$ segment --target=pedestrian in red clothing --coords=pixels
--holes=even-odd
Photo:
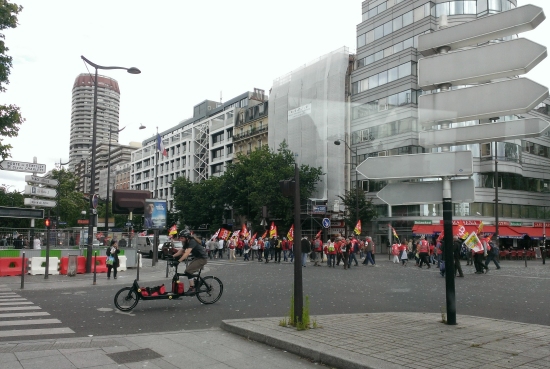
[[[283,261],[287,262],[288,260],[287,253],[288,255],[289,245],[289,241],[287,241],[286,237],[283,237],[282,246],[283,257]]]

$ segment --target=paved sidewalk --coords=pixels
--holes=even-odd
[[[467,316],[457,316],[457,326],[451,326],[441,323],[441,315],[435,314],[403,313],[382,313],[378,314],[359,314],[331,315],[312,317],[320,327],[299,332],[293,328],[282,327],[278,325],[280,318],[232,320],[222,322],[222,329],[250,339],[291,352],[329,366],[343,369],[364,368],[492,368],[536,369],[550,368],[550,327]]]

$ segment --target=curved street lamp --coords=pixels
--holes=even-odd
[[[97,119],[98,99],[97,95],[98,83],[98,69],[105,70],[122,69],[131,74],[140,74],[141,72],[138,68],[132,67],[128,68],[115,66],[102,66],[94,63],[81,55],[81,59],[86,63],[95,68],[94,89],[93,114],[92,131],[92,143],[91,148],[92,152],[91,159],[91,174],[90,193],[89,197],[90,205],[89,221],[87,243],[86,273],[91,273],[92,269],[93,232],[95,216],[96,212],[93,203],[95,187],[96,142],[97,128]]]

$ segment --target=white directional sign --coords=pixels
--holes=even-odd
[[[8,160],[3,160],[5,161],[0,162],[0,169],[4,170],[13,171],[23,172],[40,173],[46,173],[46,164],[42,164],[25,162],[20,162]]]
[[[457,122],[484,119],[509,115],[520,115],[529,112],[549,96],[548,88],[526,78],[520,78],[455,90],[445,91],[438,93],[419,96],[419,123],[425,126],[432,126],[441,122]]]
[[[447,152],[379,157],[368,158],[357,167],[357,171],[366,178],[375,180],[392,179],[433,178],[442,177],[467,176],[473,175],[473,157],[471,151],[457,151],[455,152]]]
[[[462,145],[480,143],[537,137],[542,136],[550,127],[550,123],[544,119],[536,118],[523,119],[486,124],[481,124],[470,126],[446,129],[425,131],[419,132],[419,145],[426,148],[449,145]]]
[[[42,187],[38,187],[32,186],[27,185],[26,187],[25,185],[25,194],[30,195],[53,198],[57,196],[57,192],[56,190]]]
[[[442,48],[449,48],[453,50],[469,46],[482,44],[489,41],[532,30],[545,20],[545,16],[543,10],[539,7],[531,5],[526,5],[511,10],[479,18],[474,21],[464,23],[421,36],[418,43],[418,50],[422,55],[427,56],[435,54]],[[472,65],[476,61],[470,61],[467,65]]]
[[[24,205],[32,206],[47,207],[55,207],[57,203],[55,202],[57,201],[45,200],[28,198],[24,198]]]
[[[391,183],[385,186],[382,190],[377,193],[377,197],[389,205],[405,205],[442,203],[443,181],[429,181],[427,182],[417,182],[409,183],[405,182]],[[464,180],[459,180],[451,181],[452,195],[452,199],[453,203],[469,203],[475,201],[475,188],[473,179],[468,179]]]
[[[49,186],[58,186],[59,183],[58,180],[53,179],[49,179],[37,176],[30,175],[26,175],[25,177],[25,181],[27,182],[41,184]]]
[[[488,82],[502,78],[512,77],[528,73],[534,67],[547,57],[547,48],[524,38],[507,41],[486,46],[447,53],[420,59],[419,64],[418,84],[424,90],[435,90],[442,84],[449,83],[454,86]],[[441,66],[455,66],[452,68],[445,68]]]

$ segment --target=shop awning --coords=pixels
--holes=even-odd
[[[511,228],[516,232],[521,234],[522,239],[524,235],[528,235],[531,239],[543,240],[543,228],[527,227],[513,227],[515,228]],[[500,232],[500,226],[499,228],[499,234]]]
[[[441,232],[441,230],[437,231],[436,233],[436,228],[440,226],[438,225],[425,225],[421,224],[419,225],[414,225],[412,229],[412,232],[414,236],[427,235],[434,235]]]

